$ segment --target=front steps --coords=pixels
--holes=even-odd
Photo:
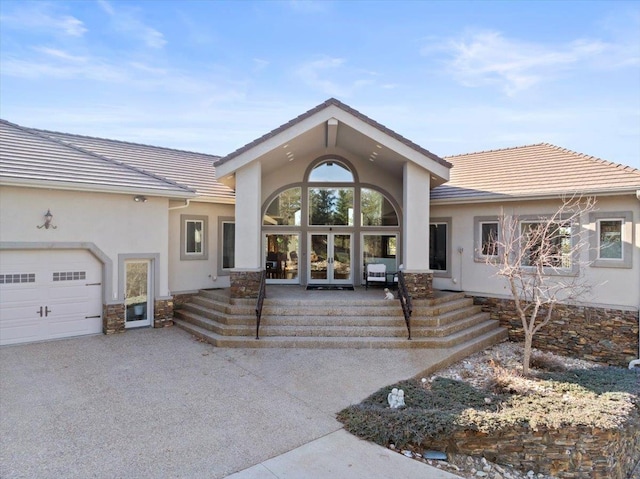
[[[255,300],[229,300],[228,290],[210,290],[200,292],[174,314],[174,321],[177,326],[216,346],[223,347],[258,348],[264,347],[279,348],[449,348],[467,345],[478,351],[507,338],[507,331],[501,327],[462,293],[440,293],[436,299],[414,301],[411,322],[412,340],[407,339],[408,333],[398,299],[393,301],[365,298],[355,293],[350,296],[328,296],[319,300],[317,296],[265,299],[260,329],[260,340],[255,340]]]

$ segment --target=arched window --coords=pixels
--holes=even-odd
[[[309,182],[354,183],[354,176],[351,170],[343,164],[337,161],[331,160],[327,160],[314,167],[309,176]]]
[[[360,209],[361,215],[362,226],[399,226],[397,214],[391,202],[381,193],[375,190],[367,188],[362,188],[361,193]]]
[[[263,218],[263,225],[269,226],[276,225],[301,226],[301,187],[294,187],[284,191],[274,198],[267,209]]]

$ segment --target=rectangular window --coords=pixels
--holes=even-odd
[[[208,216],[181,215],[181,260],[195,260],[208,259],[207,244]]]
[[[397,236],[394,234],[363,234],[363,264],[386,264],[386,272],[395,272],[398,270],[397,257]],[[363,271],[367,269],[365,267]]]
[[[522,265],[533,267],[538,266],[542,261],[542,266],[557,269],[572,269],[573,264],[572,255],[572,245],[571,224],[566,222],[555,222],[549,223],[542,221],[522,221],[520,225],[521,239],[521,246],[524,250],[524,254],[522,258]]]
[[[498,252],[498,247],[497,245],[499,230],[498,222],[480,222],[480,249],[482,256],[497,256]]]
[[[222,221],[222,269],[230,269],[235,267],[235,222]]]
[[[448,234],[448,222],[432,222],[429,227],[429,261],[430,269],[437,271],[444,272],[448,271],[449,255],[449,249],[448,245],[449,239]]]
[[[309,188],[308,196],[309,210],[309,225],[337,225],[350,226],[354,224],[353,212],[354,210],[354,188],[339,188],[320,187],[316,188]]]
[[[35,283],[35,273],[19,273],[17,274],[0,274],[0,284],[8,284],[29,283]]]
[[[53,281],[56,282],[61,281],[86,280],[86,272],[81,271],[79,272],[53,272]]]
[[[621,219],[604,219],[602,220],[598,220],[597,228],[598,234],[598,246],[597,250],[598,254],[598,259],[615,260],[623,260],[622,236],[623,220]]]
[[[204,222],[200,220],[186,220],[185,254],[202,254],[203,248],[203,239],[204,235],[203,226]]]

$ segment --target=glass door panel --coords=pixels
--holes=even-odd
[[[125,261],[125,327],[150,326],[152,313],[149,299],[150,261]]]
[[[333,255],[330,261],[332,269],[332,277],[334,282],[351,282],[351,259],[352,255],[351,236],[350,234],[332,234]]]
[[[310,234],[309,249],[309,273],[311,282],[325,282],[329,279],[328,268],[328,249],[329,234]]]

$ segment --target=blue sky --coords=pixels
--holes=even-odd
[[[35,2],[3,0],[0,6],[0,117],[27,126],[225,155],[333,96],[440,156],[545,142],[640,169],[640,3],[621,1],[451,2],[285,1],[137,1],[101,0]]]

